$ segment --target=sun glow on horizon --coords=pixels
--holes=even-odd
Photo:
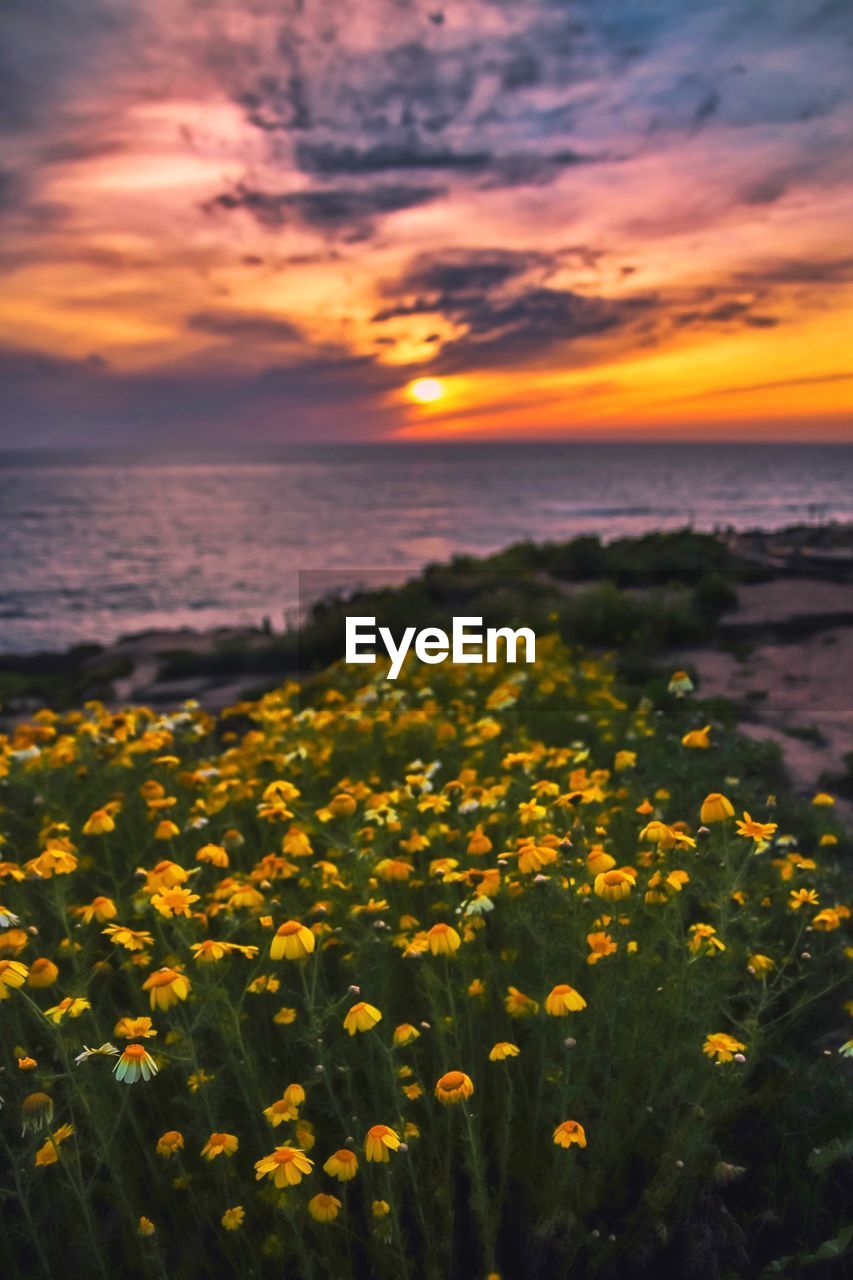
[[[446,394],[446,388],[440,380],[435,378],[425,377],[416,379],[407,386],[407,394],[415,403],[423,405],[430,404],[443,399]]]

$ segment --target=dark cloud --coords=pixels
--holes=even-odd
[[[373,316],[376,325],[404,316],[439,315],[463,332],[439,348],[432,367],[445,373],[461,368],[481,367],[537,355],[555,346],[598,335],[628,322],[647,306],[637,301],[616,303],[605,299],[549,286],[545,281],[560,267],[561,256],[496,250],[471,251],[416,259],[403,279],[386,284],[386,294],[396,299]],[[567,255],[576,256],[581,250],[573,249]]]
[[[492,365],[537,354],[559,344],[603,333],[624,320],[625,308],[599,298],[585,297],[578,293],[540,288],[526,291],[504,301],[495,301],[489,298],[456,307],[454,319],[466,325],[467,334],[443,347],[438,364],[447,370],[474,365]]]
[[[383,142],[361,147],[336,143],[299,140],[295,147],[295,159],[303,172],[328,180],[337,177],[369,177],[386,173],[433,172],[473,180],[484,190],[547,184],[568,168],[601,162],[605,157],[566,148],[542,154],[534,150],[496,153],[492,149],[458,150],[426,144],[414,136],[409,141]]]
[[[757,268],[738,272],[735,278],[743,284],[764,286],[777,285],[840,285],[853,281],[853,257],[840,257],[829,259],[775,259]]]
[[[533,252],[519,252],[496,249],[459,251],[437,257],[428,255],[415,259],[404,277],[387,286],[387,291],[397,297],[415,295],[411,300],[381,312],[374,318],[379,321],[402,313],[411,314],[436,311],[449,313],[469,300],[476,300],[484,294],[503,286],[538,267],[542,268],[553,264],[553,258]]]
[[[440,190],[430,187],[395,184],[371,186],[360,189],[318,189],[302,192],[278,193],[255,189],[241,184],[232,191],[220,194],[205,206],[209,211],[223,210],[232,211],[241,209],[248,212],[262,225],[268,228],[277,228],[295,219],[321,230],[334,230],[352,228],[365,228],[378,216],[407,209],[430,202],[441,194]]]
[[[465,335],[442,346],[434,367],[444,372],[475,367],[493,366],[539,355],[559,344],[569,344],[580,339],[596,336],[626,322],[639,309],[637,302],[618,304],[599,298],[545,288],[531,288],[506,299],[480,298],[456,299],[455,305],[444,314],[466,327]]]
[[[778,317],[755,311],[752,304],[736,300],[722,301],[711,307],[672,313],[672,322],[677,328],[694,327],[704,327],[720,325],[743,325],[755,328],[774,328],[779,322]]]
[[[266,343],[305,343],[304,335],[299,328],[286,319],[260,313],[252,313],[233,310],[211,310],[193,314],[187,318],[186,324],[190,330],[221,338],[242,341]]]
[[[644,346],[659,344],[674,329],[773,328],[780,319],[767,311],[767,286],[756,290],[750,301],[710,288],[693,292],[688,305],[678,291],[616,299],[556,286],[558,275],[566,266],[594,270],[601,264],[601,254],[583,246],[573,246],[552,255],[534,251],[475,250],[415,259],[403,277],[386,283],[385,291],[390,301],[372,317],[377,326],[402,317],[438,315],[462,332],[437,348],[431,367],[444,372],[532,359],[557,347],[564,347],[567,359],[575,360],[572,344],[612,332]]]
[[[459,152],[443,147],[426,147],[415,137],[409,142],[381,142],[363,147],[331,142],[311,142],[300,140],[295,147],[296,162],[303,171],[323,176],[377,174],[397,170],[460,170],[471,171],[483,169],[491,163],[491,153],[483,150]]]

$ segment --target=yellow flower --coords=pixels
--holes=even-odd
[[[434,1093],[439,1102],[445,1105],[453,1104],[467,1099],[472,1096],[474,1089],[473,1083],[468,1075],[458,1070],[453,1070],[442,1075],[436,1083]]]
[[[420,1037],[420,1031],[411,1024],[405,1023],[397,1026],[393,1034],[393,1044],[398,1047],[401,1047],[409,1044]]]
[[[125,926],[115,925],[108,925],[102,932],[116,945],[121,946],[130,952],[138,952],[153,943],[153,936],[147,931],[135,931]]]
[[[163,819],[157,825],[154,832],[154,839],[162,841],[170,840],[180,835],[180,829],[175,823],[168,819]]]
[[[540,805],[534,800],[524,802],[520,802],[517,807],[520,821],[524,825],[537,821],[545,816],[547,811],[545,807]]]
[[[323,1165],[324,1172],[342,1182],[352,1180],[356,1175],[358,1167],[358,1159],[354,1152],[346,1148],[342,1148],[332,1154]]]
[[[230,1157],[235,1153],[239,1145],[239,1140],[235,1135],[227,1133],[213,1132],[210,1136],[202,1149],[201,1156],[206,1160],[211,1161],[222,1155]]]
[[[219,962],[227,956],[233,949],[230,943],[208,938],[200,942],[191,944],[191,948],[195,962],[201,964],[210,964]]]
[[[158,1069],[154,1060],[142,1044],[136,1043],[130,1043],[125,1048],[114,1068],[114,1073],[117,1079],[128,1084],[134,1084],[140,1077],[145,1083],[157,1074]]]
[[[792,890],[789,896],[789,907],[793,910],[797,910],[804,905],[819,905],[819,898],[815,890],[811,889],[802,888],[797,890]]]
[[[195,861],[209,864],[221,868],[226,868],[229,864],[229,856],[224,847],[213,844],[206,844],[195,855]]]
[[[337,1217],[341,1208],[341,1201],[333,1195],[325,1193],[318,1193],[308,1201],[308,1212],[315,1221],[326,1223],[334,1221]]]
[[[141,1216],[138,1223],[137,1232],[141,1237],[150,1237],[155,1233],[156,1228],[153,1222],[145,1216]]]
[[[575,1144],[584,1149],[588,1145],[584,1128],[575,1120],[566,1120],[557,1126],[553,1134],[553,1143],[566,1149]]]
[[[152,904],[163,917],[182,916],[189,918],[191,914],[190,908],[192,903],[199,901],[199,895],[179,886],[169,889],[165,889],[153,895],[151,900]]]
[[[752,839],[758,842],[766,841],[774,835],[778,828],[778,823],[760,823],[751,818],[750,814],[744,811],[742,820],[736,819],[737,835]]]
[[[381,880],[404,882],[408,880],[415,870],[411,863],[401,859],[385,859],[381,860],[375,867],[375,873]]]
[[[587,935],[587,943],[590,948],[590,953],[587,957],[587,964],[595,965],[599,960],[616,952],[618,947],[610,935],[604,932],[595,932]]]
[[[157,863],[154,868],[146,873],[145,892],[153,894],[163,889],[170,889],[185,882],[188,878],[190,873],[177,863],[169,859],[164,859]]]
[[[179,1002],[186,1000],[191,989],[190,981],[184,974],[175,969],[164,967],[151,974],[143,984],[143,989],[149,992],[151,1009],[167,1010]]]
[[[700,922],[690,926],[687,947],[693,955],[703,954],[710,955],[726,950],[725,944],[716,935],[716,929],[710,924]]]
[[[65,1017],[77,1018],[84,1012],[91,1008],[90,1002],[82,997],[66,997],[55,1006],[45,1010],[45,1016],[57,1025],[61,1024]]]
[[[514,986],[510,986],[504,1001],[504,1005],[507,1012],[511,1017],[519,1018],[533,1016],[538,1012],[539,1008],[538,1002],[529,997]]]
[[[20,1056],[17,1060],[18,1069],[26,1072],[36,1068],[38,1064],[36,1060],[29,1056]]]
[[[707,1036],[703,1046],[703,1052],[711,1058],[715,1058],[717,1062],[725,1063],[733,1060],[734,1054],[746,1050],[746,1045],[726,1033],[712,1033]]]
[[[107,807],[94,811],[88,818],[83,827],[83,834],[88,835],[93,835],[106,834],[115,830],[115,822]]]
[[[70,874],[76,870],[78,863],[74,854],[62,848],[53,847],[47,849],[36,858],[30,860],[25,864],[28,871],[46,880],[56,875],[63,875]]]
[[[812,799],[812,805],[818,807],[830,807],[835,805],[835,800],[833,796],[825,792],[818,792]]]
[[[359,1032],[366,1032],[378,1024],[382,1017],[381,1012],[373,1006],[363,1001],[353,1005],[345,1016],[342,1026],[352,1036]]]
[[[273,1022],[278,1025],[290,1025],[296,1020],[297,1014],[297,1010],[290,1007],[283,1007],[273,1016]]]
[[[316,1140],[313,1130],[313,1125],[305,1119],[297,1121],[294,1127],[294,1135],[298,1146],[304,1151],[309,1151],[314,1147]]]
[[[591,875],[596,876],[607,871],[615,867],[616,863],[615,859],[604,850],[603,846],[599,845],[594,845],[590,850],[586,857],[587,870]]]
[[[161,1157],[167,1159],[171,1158],[184,1148],[184,1136],[178,1131],[166,1131],[158,1140],[156,1147],[156,1154]]]
[[[374,1200],[371,1206],[371,1210],[373,1217],[379,1219],[390,1213],[390,1206],[386,1200]]]
[[[300,960],[311,954],[315,947],[315,938],[313,932],[299,921],[289,920],[279,927],[272,941],[270,948],[270,957],[274,960],[279,960],[283,958],[289,960]]]
[[[368,1162],[389,1162],[389,1151],[396,1151],[400,1145],[400,1139],[393,1129],[383,1124],[373,1126],[369,1129],[364,1142],[364,1149],[365,1157]]]
[[[688,732],[683,736],[681,741],[683,746],[690,749],[708,749],[710,746],[709,736],[711,725],[706,725],[701,729],[693,730]]]
[[[568,1015],[570,1012],[579,1011],[586,1007],[586,1001],[577,991],[567,984],[557,984],[545,999],[545,1009],[547,1014],[557,1017]]]
[[[709,793],[701,805],[700,816],[701,821],[705,826],[724,821],[734,816],[734,809],[730,801],[720,793]]]
[[[503,1061],[511,1057],[515,1057],[520,1054],[520,1050],[517,1045],[510,1042],[499,1042],[494,1044],[488,1055],[491,1062]]]
[[[298,1184],[304,1175],[309,1175],[313,1168],[313,1161],[309,1159],[301,1149],[295,1147],[281,1146],[255,1163],[256,1181],[269,1176],[277,1189]]]
[[[305,1100],[305,1092],[302,1086],[298,1084],[290,1084],[284,1092],[283,1096],[264,1110],[263,1114],[272,1126],[276,1127],[283,1122],[298,1119],[299,1109]]]
[[[345,792],[341,792],[333,797],[328,806],[329,810],[335,817],[340,818],[352,816],[355,813],[357,805],[356,801],[352,796]]]
[[[28,978],[28,967],[22,963],[12,960],[0,960],[0,1000],[8,999],[12,990],[22,987]]]
[[[57,1163],[59,1159],[58,1146],[72,1136],[74,1130],[72,1125],[67,1124],[62,1126],[49,1137],[38,1150],[35,1156],[34,1163],[36,1167],[46,1167]]]
[[[91,924],[93,920],[103,924],[115,918],[117,914],[117,908],[112,899],[104,896],[98,896],[85,906],[73,909],[78,913],[85,924]]]
[[[842,920],[841,914],[837,909],[829,908],[825,908],[816,914],[812,920],[812,927],[822,932],[829,932],[837,929],[841,926]]]
[[[445,923],[438,923],[431,927],[427,934],[428,949],[433,956],[444,955],[451,955],[458,950],[461,944],[461,938],[457,931],[451,926]]]
[[[775,962],[769,957],[760,953],[754,953],[748,957],[748,966],[753,972],[755,976],[760,978],[764,976],[775,968]]]
[[[282,839],[281,847],[283,854],[294,857],[309,857],[313,851],[311,842],[307,834],[293,825]]]
[[[151,1018],[147,1016],[133,1018],[127,1017],[120,1018],[114,1028],[114,1034],[124,1039],[141,1039],[154,1037],[158,1034],[153,1027]]]
[[[674,847],[676,840],[675,833],[671,827],[659,819],[654,819],[643,827],[640,833],[640,838],[656,845],[664,852]]]
[[[245,1210],[242,1206],[238,1205],[230,1208],[225,1211],[220,1221],[223,1228],[229,1231],[234,1231],[240,1228],[243,1224],[245,1217]]]
[[[557,850],[548,845],[526,842],[518,849],[518,865],[520,870],[526,874],[538,873],[544,866],[549,865],[557,861]]]
[[[635,874],[628,868],[608,870],[596,876],[594,882],[594,891],[597,896],[610,900],[616,901],[627,897],[630,893],[636,882]]]
[[[491,852],[493,847],[492,842],[483,831],[481,826],[477,826],[471,834],[467,846],[467,852],[469,856],[481,856]]]

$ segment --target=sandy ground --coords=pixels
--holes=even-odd
[[[756,633],[744,658],[716,647],[687,649],[674,656],[695,668],[700,678],[700,696],[726,696],[737,703],[743,718],[740,728],[747,735],[778,743],[797,789],[806,794],[814,792],[823,776],[845,773],[844,757],[853,751],[853,591],[848,584],[799,578],[756,584],[739,589],[739,609],[726,616],[726,625],[755,627]],[[781,622],[790,628],[793,619],[801,623],[804,635],[782,641],[772,633]],[[853,806],[841,800],[840,807],[848,821],[853,817]],[[834,617],[841,625],[830,624]]]

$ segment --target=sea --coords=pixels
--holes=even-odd
[[[278,631],[296,616],[309,581],[349,587],[360,581],[394,583],[458,553],[484,554],[525,539],[556,541],[591,532],[606,540],[658,529],[779,529],[793,524],[853,521],[853,445],[564,444],[298,446],[259,455],[210,457],[0,454],[0,653],[59,651],[80,643],[102,643],[148,629],[265,624]]]

